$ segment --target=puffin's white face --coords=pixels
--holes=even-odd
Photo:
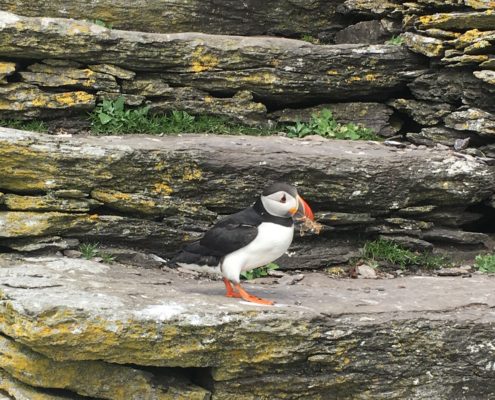
[[[266,211],[271,215],[285,218],[293,216],[295,212],[298,208],[298,200],[294,196],[289,193],[282,190],[265,196],[261,195],[261,200]]]

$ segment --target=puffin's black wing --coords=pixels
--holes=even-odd
[[[263,222],[261,216],[251,207],[232,215],[222,220],[207,231],[202,239],[187,246],[172,260],[177,263],[188,263],[212,265],[217,265],[223,257],[249,244],[258,235],[258,226]]]

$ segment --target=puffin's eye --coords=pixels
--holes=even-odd
[[[286,198],[285,193],[280,200],[281,203],[285,203],[286,202]]]

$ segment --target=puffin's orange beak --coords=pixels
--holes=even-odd
[[[298,207],[291,210],[294,219],[301,219],[305,217],[313,221],[314,221],[314,215],[311,209],[304,199],[298,195],[297,196]]]

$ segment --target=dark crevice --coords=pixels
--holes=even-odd
[[[464,230],[472,232],[489,233],[495,233],[495,208],[481,204],[477,204],[479,205],[474,205],[467,208],[466,211],[481,214],[483,217],[473,222],[471,222],[462,226]]]
[[[193,384],[211,392],[214,387],[214,382],[212,377],[211,368],[207,367],[163,367],[143,366],[132,364],[126,364],[130,367],[146,371],[152,374],[154,383],[161,386],[167,387],[173,384],[178,385],[182,385]]]

